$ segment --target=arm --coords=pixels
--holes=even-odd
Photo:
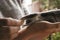
[[[22,20],[19,20],[11,18],[0,18],[0,26],[19,26],[20,27],[24,22],[24,20],[20,19]]]

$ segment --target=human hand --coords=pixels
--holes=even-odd
[[[46,21],[40,21],[36,22],[32,23],[34,24],[29,25],[23,30],[19,32],[19,35],[15,40],[19,39],[17,40],[42,40],[49,36],[50,34],[54,32],[58,32],[60,27],[60,26],[57,25],[60,25],[60,22],[53,23]]]

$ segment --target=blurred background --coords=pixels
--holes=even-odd
[[[32,0],[33,3],[31,4],[34,5],[34,6],[33,8],[36,9],[34,8],[35,6],[35,5],[40,6],[36,8],[40,11],[44,11],[54,9],[60,9],[60,0]],[[38,10],[36,10],[36,11],[37,11]],[[33,11],[34,11],[34,10],[33,10]]]

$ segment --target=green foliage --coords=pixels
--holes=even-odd
[[[52,36],[52,40],[60,40],[60,32],[56,32],[58,33],[53,33]]]

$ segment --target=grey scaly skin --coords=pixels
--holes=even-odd
[[[20,19],[23,15],[24,17],[24,12],[22,10],[20,6],[22,5],[19,5],[18,0],[1,0],[3,1],[0,0],[0,10],[1,10],[3,15],[6,17],[10,17]]]

